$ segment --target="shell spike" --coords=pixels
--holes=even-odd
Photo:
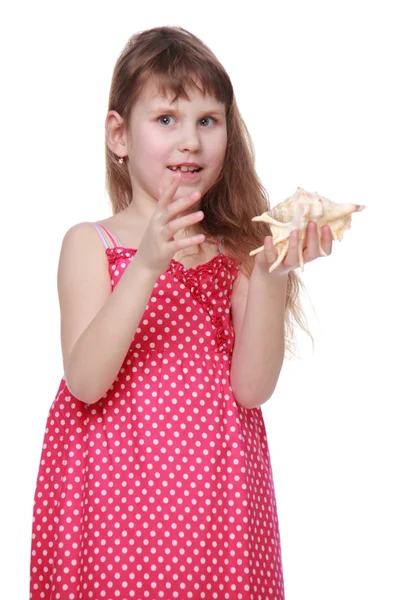
[[[298,186],[294,194],[268,211],[254,217],[251,221],[263,221],[269,224],[274,244],[278,252],[278,258],[269,270],[273,270],[284,260],[288,250],[290,233],[294,230],[299,230],[298,262],[303,271],[304,267],[303,245],[308,223],[313,220],[317,225],[319,236],[319,253],[323,256],[327,256],[321,245],[321,228],[326,225],[330,227],[334,240],[340,241],[343,237],[344,233],[350,229],[352,213],[359,212],[365,209],[366,205],[347,203],[336,203],[320,195],[316,192],[309,192]],[[262,250],[263,246],[250,252],[251,257]]]

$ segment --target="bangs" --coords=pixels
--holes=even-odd
[[[230,80],[225,73],[220,71],[215,65],[207,63],[201,65],[191,64],[187,64],[184,58],[179,57],[181,60],[171,61],[170,58],[160,54],[147,70],[142,72],[138,82],[138,88],[142,89],[146,84],[151,82],[160,95],[167,97],[171,96],[174,102],[181,98],[189,100],[188,93],[195,89],[199,91],[204,95],[209,95],[225,105],[227,109],[231,106],[233,98],[233,90]]]

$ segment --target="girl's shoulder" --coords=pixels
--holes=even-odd
[[[109,246],[111,247],[115,246],[133,249],[137,249],[142,237],[143,230],[138,223],[133,219],[127,218],[122,212],[111,217],[92,223],[92,227],[96,228],[101,237],[104,235],[109,242]]]
[[[62,242],[61,252],[68,253],[85,252],[90,251],[91,248],[95,249],[101,248],[98,230],[97,232],[96,223],[92,222],[79,222],[68,228],[63,237]]]
[[[85,249],[88,247],[105,247],[120,246],[130,248],[137,248],[137,243],[140,238],[138,233],[128,225],[122,220],[118,214],[102,220],[80,222],[70,227],[66,232],[63,239],[63,244],[73,248],[75,247]]]
[[[80,276],[83,281],[89,274],[93,275],[98,274],[100,280],[106,281],[108,270],[104,246],[96,229],[92,222],[82,222],[74,225],[69,228],[64,235],[61,246],[58,267],[58,285],[62,287],[69,286],[72,282],[76,282]]]

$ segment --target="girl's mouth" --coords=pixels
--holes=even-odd
[[[168,167],[168,169],[175,173],[178,172],[181,174],[183,182],[184,181],[191,181],[197,179],[199,175],[202,171],[203,170],[201,167],[195,168],[183,166],[179,167],[173,166],[175,167]]]
[[[196,173],[201,171],[203,169],[200,167],[190,167],[183,165],[181,166],[170,166],[167,168],[175,172],[178,171],[184,173]]]

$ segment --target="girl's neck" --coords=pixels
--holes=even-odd
[[[173,258],[177,261],[182,263],[186,268],[195,267],[208,261],[218,254],[218,245],[216,241],[209,238],[207,238],[202,244],[190,247],[186,249],[178,251]]]
[[[132,200],[128,207],[123,211],[124,215],[127,220],[144,223],[146,227],[154,213],[157,204],[153,201],[148,201],[136,202]]]

